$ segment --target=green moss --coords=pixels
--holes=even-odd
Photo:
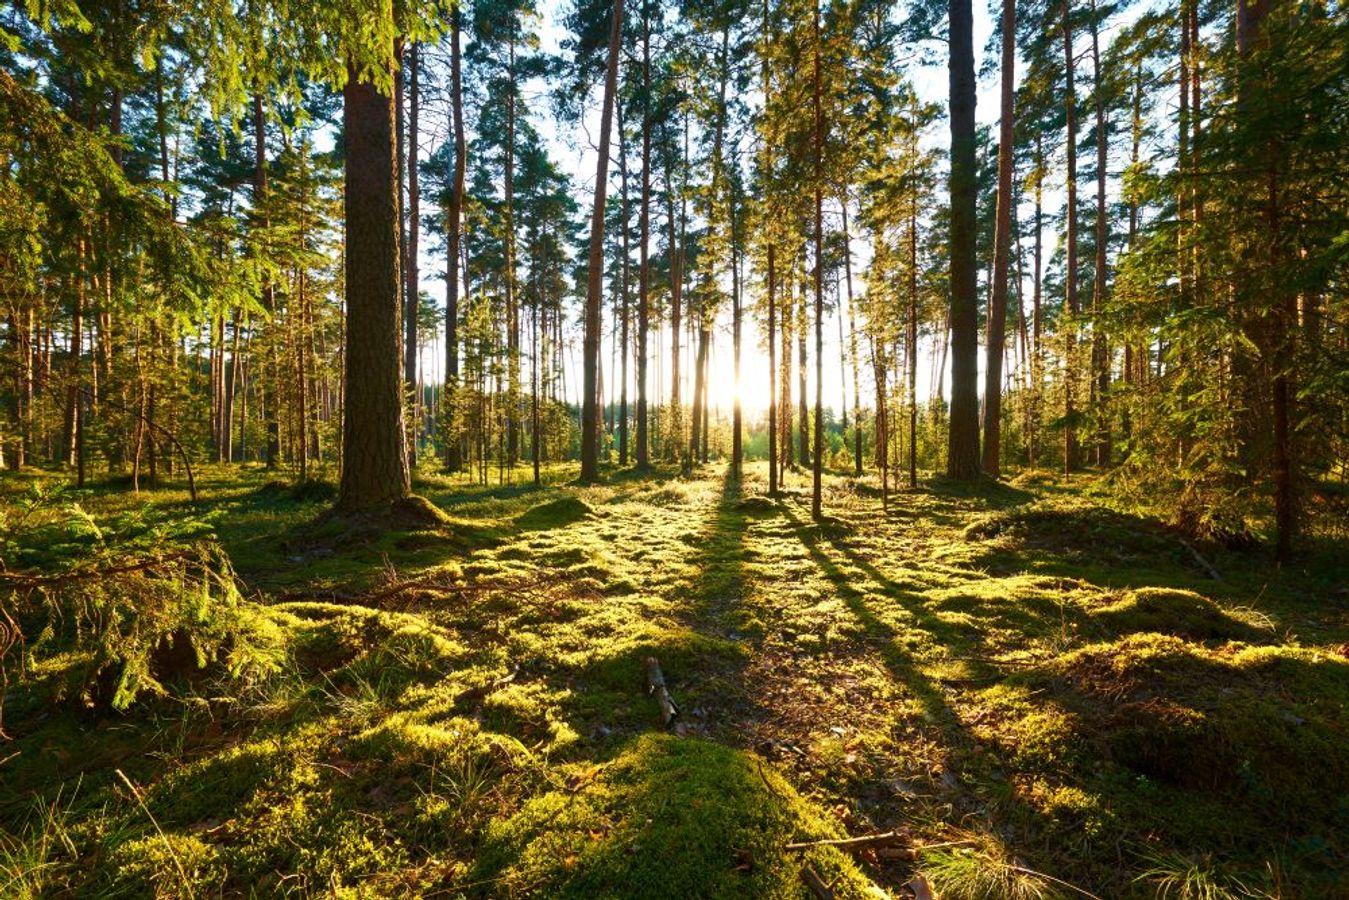
[[[703,741],[648,734],[589,778],[578,779],[577,788],[551,791],[529,801],[519,813],[490,827],[473,879],[492,879],[493,893],[526,890],[554,897],[800,897],[803,891],[798,874],[800,860],[782,846],[788,842],[819,833],[828,826],[804,805],[787,783],[753,756]],[[866,883],[849,860],[830,850],[811,853],[811,863],[832,880],[839,897],[862,896]]]
[[[532,507],[516,519],[516,525],[519,529],[527,531],[540,531],[568,526],[594,516],[594,510],[583,499],[569,495]]]
[[[831,851],[784,853],[787,840],[909,828],[917,845],[968,838],[969,848],[902,861],[860,856],[867,877],[894,895],[920,870],[946,898],[1058,889],[1016,868],[1041,870],[1107,897],[1152,897],[1162,882],[1156,849],[1256,892],[1340,896],[1349,822],[1344,734],[1349,725],[1348,629],[1327,571],[1270,573],[1259,560],[1209,553],[1225,578],[1212,582],[1160,522],[1101,509],[1085,477],[1029,476],[1015,489],[927,482],[880,505],[879,481],[827,478],[827,524],[811,522],[808,473],[788,473],[781,499],[762,503],[767,470],[753,463],[738,482],[708,468],[686,479],[670,471],[577,488],[574,465],[545,469],[545,490],[423,474],[416,485],[449,519],[363,526],[319,517],[327,503],[260,487],[269,476],[259,467],[206,467],[200,485],[252,600],[284,653],[268,677],[186,681],[180,701],[139,703],[125,716],[90,718],[47,702],[80,661],[55,654],[30,666],[28,686],[8,689],[4,726],[14,739],[0,755],[0,807],[0,879],[20,871],[46,895],[140,895],[178,891],[177,853],[204,893],[276,895],[807,896],[798,871],[806,861],[847,897],[868,889],[853,862]],[[678,736],[664,733],[646,683],[646,657],[657,656],[681,711]],[[87,499],[98,515],[117,515],[142,501],[103,487]],[[186,502],[181,490],[153,493],[151,515],[175,516]],[[141,787],[145,810],[114,774],[119,768]],[[370,599],[386,585],[411,578],[418,588]]]
[[[1157,632],[1195,640],[1230,639],[1249,641],[1271,636],[1267,632],[1225,611],[1207,598],[1192,591],[1149,587],[1129,591],[1123,599],[1092,611],[1092,618],[1111,633]]]

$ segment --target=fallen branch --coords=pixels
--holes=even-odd
[[[1213,580],[1218,581],[1222,580],[1220,573],[1205,559],[1191,543],[1183,538],[1179,538],[1180,542],[1192,555],[1195,559]]]
[[[140,560],[135,562],[101,569],[77,569],[51,576],[22,576],[0,575],[0,589],[22,591],[54,586],[89,579],[100,580],[112,576],[145,571],[167,563],[197,557],[197,551],[182,551]]]
[[[814,896],[820,900],[834,900],[835,893],[830,885],[824,882],[820,875],[808,866],[801,868],[800,875],[802,880]]]
[[[765,786],[772,794],[780,799],[785,799],[781,793],[770,783],[764,771],[762,760],[758,760],[758,772]]]
[[[810,841],[796,842],[785,845],[785,850],[804,850],[821,846],[832,846],[844,850],[855,851],[874,847],[889,846],[909,842],[910,836],[907,831],[892,831],[856,837],[837,839],[822,839]]]
[[[657,659],[653,656],[646,659],[646,665],[648,688],[648,692],[655,695],[660,707],[663,725],[667,727],[678,717],[679,710],[670,695],[662,672]]]

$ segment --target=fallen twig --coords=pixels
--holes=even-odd
[[[875,847],[906,843],[911,839],[907,831],[892,831],[856,837],[837,839],[823,839],[790,843],[784,846],[786,850],[803,850],[820,846],[830,846],[852,851]]]
[[[646,665],[648,688],[648,692],[655,695],[660,707],[663,724],[668,727],[678,716],[679,710],[670,695],[662,672],[657,659],[653,656],[646,659]]]
[[[181,551],[108,568],[98,569],[77,569],[55,575],[30,577],[6,575],[0,577],[0,589],[15,590],[27,590],[46,587],[88,579],[103,579],[111,576],[144,571],[166,563],[197,557],[197,551]]]
[[[772,794],[780,799],[785,799],[781,793],[774,787],[768,779],[764,770],[762,760],[758,760],[758,772],[765,786]]]
[[[1181,543],[1192,555],[1195,559],[1213,580],[1218,581],[1222,580],[1220,573],[1204,558],[1192,544],[1183,538],[1179,538]]]

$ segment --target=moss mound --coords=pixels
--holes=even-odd
[[[1349,663],[1314,651],[1289,647],[1243,647],[1229,644],[1211,651],[1175,637],[1154,634],[1129,636],[1115,644],[1092,645],[1068,655],[1057,664],[1059,700],[1079,718],[1078,736],[1102,755],[1129,770],[1171,787],[1220,795],[1250,817],[1303,833],[1323,832],[1349,803],[1349,748],[1342,739],[1349,702]]]
[[[1125,598],[1093,611],[1091,616],[1113,634],[1153,632],[1196,640],[1220,639],[1254,641],[1268,634],[1228,613],[1206,598],[1192,591],[1164,588],[1141,588],[1129,592]]]
[[[785,843],[827,830],[825,821],[809,809],[788,784],[749,754],[700,740],[646,734],[608,765],[572,776],[571,786],[544,794],[528,802],[516,815],[489,827],[479,864],[470,881],[491,879],[494,896],[528,894],[561,898],[802,897],[801,857],[784,849]],[[854,865],[835,850],[820,848],[805,857],[826,881],[835,880],[836,897],[863,897],[867,884]]]
[[[517,526],[522,530],[536,531],[564,527],[594,516],[594,509],[583,500],[573,496],[565,496],[533,507],[521,514],[516,521]]]
[[[1178,544],[1160,523],[1119,513],[1085,501],[1068,501],[1060,498],[1038,501],[985,515],[965,528],[962,535],[967,542],[1002,538],[1019,547],[1051,552],[1067,558],[1140,557],[1171,559],[1177,556]]]

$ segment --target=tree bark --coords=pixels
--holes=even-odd
[[[814,6],[814,56],[813,77],[814,147],[814,253],[815,381],[815,413],[813,454],[812,517],[818,520],[822,515],[823,404],[823,266],[823,120],[821,94],[821,45],[819,0]]]
[[[975,84],[971,0],[950,0],[950,112],[951,116],[950,229],[951,302],[950,309],[952,386],[947,475],[956,480],[974,480],[980,475],[977,379],[977,324],[978,310],[975,247],[977,226],[976,215]]]
[[[629,458],[628,393],[629,369],[630,293],[629,200],[627,181],[626,133],[621,101],[616,107],[619,141],[622,236],[621,237],[622,258],[621,283],[621,331],[619,344],[620,364],[620,390],[618,419],[619,465],[626,466]]]
[[[376,506],[407,496],[410,488],[404,426],[399,351],[399,314],[403,288],[399,270],[398,213],[393,102],[351,66],[344,92],[345,210],[345,276],[347,305],[342,474],[338,507],[348,512]]]
[[[410,470],[415,470],[419,433],[421,429],[421,399],[418,388],[419,351],[418,318],[419,296],[419,193],[418,170],[419,92],[419,46],[414,42],[408,51],[408,106],[406,148],[407,197],[408,201],[407,232],[405,259],[406,298],[404,316],[404,362],[405,395],[409,397],[408,460]]]
[[[1093,385],[1098,426],[1095,445],[1096,465],[1106,467],[1110,464],[1112,454],[1108,402],[1110,380],[1109,347],[1103,324],[1103,316],[1107,299],[1107,253],[1108,231],[1106,193],[1106,171],[1108,163],[1108,148],[1099,37],[1100,26],[1096,3],[1092,0],[1091,38],[1092,46],[1097,152],[1096,202],[1097,210],[1092,308],[1093,314],[1093,341],[1092,345]]]
[[[1066,229],[1065,304],[1068,321],[1064,327],[1065,343],[1064,376],[1065,406],[1065,445],[1064,471],[1069,474],[1079,467],[1079,447],[1074,423],[1075,409],[1075,378],[1076,318],[1080,310],[1078,297],[1077,226],[1076,121],[1074,78],[1074,56],[1069,1],[1062,0],[1062,30],[1064,43],[1066,88],[1065,95],[1066,143]]]
[[[444,463],[447,471],[458,471],[462,466],[462,445],[454,424],[460,368],[458,332],[459,304],[459,277],[461,242],[461,219],[466,167],[466,140],[463,113],[461,62],[461,8],[456,4],[451,14],[451,96],[454,155],[451,192],[446,217],[447,264],[446,277],[446,364],[444,409],[445,429]]]
[[[1004,0],[1002,16],[1001,100],[995,221],[993,275],[987,322],[984,417],[983,471],[996,478],[1000,475],[1002,373],[1005,344],[1005,327],[1008,287],[1013,156],[1015,53],[1015,0]]]
[[[591,225],[587,280],[587,297],[585,311],[581,452],[581,480],[587,482],[598,480],[599,446],[598,373],[599,363],[603,266],[604,210],[607,189],[610,137],[616,93],[618,63],[621,40],[623,0],[615,0],[611,28],[600,131],[594,204]]]

